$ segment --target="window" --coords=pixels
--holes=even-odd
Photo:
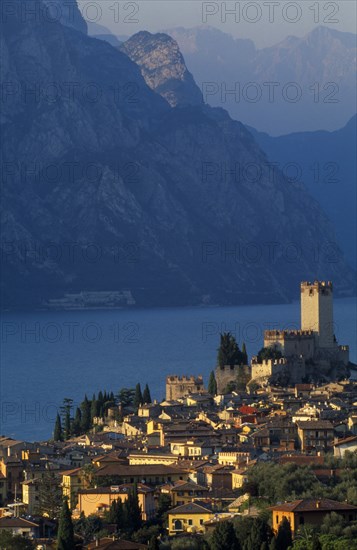
[[[205,520],[201,519],[200,519],[199,523],[201,524],[199,525],[203,525],[203,521]]]
[[[299,518],[299,524],[302,525],[304,524],[304,518],[305,517],[301,516]]]
[[[279,517],[280,516],[276,515],[276,524],[280,523],[279,522]]]
[[[193,523],[192,519],[189,519],[188,521],[188,525],[190,525],[190,527]]]

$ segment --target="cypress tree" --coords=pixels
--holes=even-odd
[[[213,396],[217,395],[217,385],[214,371],[211,371],[208,384],[208,392]]]
[[[91,402],[90,412],[90,416],[91,426],[93,423],[93,419],[98,416],[99,410],[98,411],[99,407],[98,408],[99,403],[96,399],[94,393]]]
[[[60,515],[59,522],[57,540],[57,550],[75,550],[74,533],[72,520],[71,513],[69,509],[67,499],[64,499]]]
[[[65,414],[64,430],[65,438],[66,440],[70,438],[71,434],[71,423],[70,412],[67,410]]]
[[[151,395],[150,390],[148,384],[146,384],[144,389],[142,397],[143,401],[144,404],[148,404],[152,403]]]
[[[285,516],[279,526],[278,532],[276,538],[276,550],[287,550],[292,544],[292,535],[290,523]]]
[[[242,353],[244,357],[244,364],[247,365],[248,363],[248,356],[245,342],[243,342],[242,347]]]
[[[80,435],[81,431],[81,411],[79,407],[77,407],[76,411],[75,416],[72,423],[72,434],[76,436]]]
[[[129,492],[128,497],[124,504],[125,518],[128,527],[134,531],[137,531],[141,526],[142,521],[141,516],[141,510],[138,499],[137,486],[138,485],[134,484],[133,489]]]
[[[82,433],[86,433],[90,428],[91,424],[91,419],[90,415],[91,411],[91,405],[86,395],[85,394],[85,398],[81,405],[81,431]]]
[[[135,408],[139,408],[139,407],[143,402],[143,397],[142,395],[140,383],[139,382],[136,386],[135,390],[134,401],[133,403]]]
[[[60,415],[57,413],[54,430],[54,441],[63,441],[63,435],[61,422]]]

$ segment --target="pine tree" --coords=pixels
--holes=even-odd
[[[211,371],[208,384],[208,392],[213,396],[217,395],[217,384],[214,371]]]
[[[91,405],[86,395],[85,394],[85,398],[81,405],[81,433],[85,433],[90,429],[91,425],[91,420],[90,416],[91,410]]]
[[[286,517],[283,517],[283,519],[279,526],[278,532],[276,538],[276,550],[287,550],[292,544],[292,535],[290,523]]]
[[[148,404],[152,403],[152,401],[150,391],[148,384],[146,384],[144,389],[142,398],[144,404]]]
[[[139,407],[143,402],[143,397],[142,395],[140,383],[139,382],[136,386],[135,391],[134,401],[133,403],[135,408],[139,408]]]
[[[55,423],[54,432],[54,441],[63,441],[63,435],[61,421],[60,416],[61,415],[57,414]]]
[[[75,550],[74,533],[72,520],[71,513],[69,509],[67,499],[64,499],[60,515],[59,522],[57,540],[57,550]]]

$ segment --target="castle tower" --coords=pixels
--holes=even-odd
[[[315,281],[314,283],[304,282],[301,283],[301,330],[312,330],[316,335],[316,343],[321,348],[330,348],[334,346],[333,308],[333,290],[331,282],[325,282]]]

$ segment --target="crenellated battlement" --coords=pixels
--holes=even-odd
[[[264,359],[261,361],[259,361],[257,356],[253,356],[251,361],[252,365],[259,365],[267,367],[271,367],[275,365],[286,365],[288,362],[286,358],[285,357],[277,359]]]
[[[203,384],[203,379],[202,375],[194,376],[193,375],[189,376],[181,375],[183,376],[175,375],[170,375],[166,378],[167,383],[176,384],[174,383],[181,384],[187,382],[185,383]]]
[[[264,335],[265,339],[285,339],[292,338],[290,339],[301,338],[310,338],[314,336],[314,331],[310,330],[265,330]]]
[[[315,280],[314,282],[310,282],[306,281],[301,282],[301,289],[306,288],[313,288],[311,287],[318,289],[328,288],[332,290],[333,289],[333,285],[331,281],[319,281]]]

